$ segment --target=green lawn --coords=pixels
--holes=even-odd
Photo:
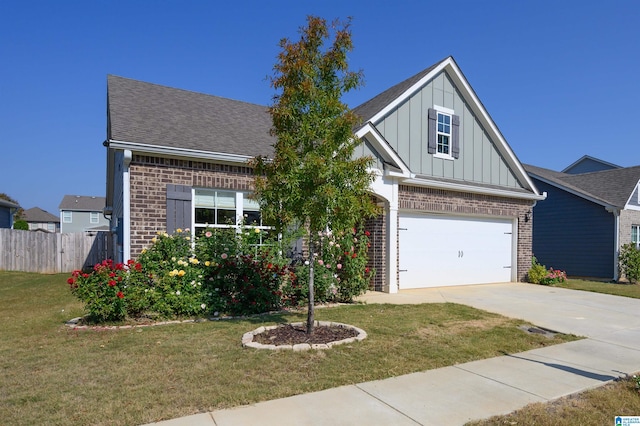
[[[621,296],[635,298],[640,298],[640,284],[616,283],[604,282],[573,279],[569,279],[564,283],[553,285],[557,287],[595,292]]]
[[[552,340],[517,329],[522,322],[457,304],[392,305],[352,305],[316,310],[317,319],[350,323],[367,331],[369,337],[361,342],[339,346],[327,351],[292,352],[288,351],[273,352],[241,348],[241,334],[262,325],[305,320],[305,313],[291,313],[243,319],[114,330],[74,330],[63,325],[66,320],[82,315],[81,305],[70,295],[65,275],[42,275],[0,271],[0,312],[3,330],[0,334],[0,417],[2,424],[21,425],[49,424],[60,425],[128,425],[145,423],[298,394],[456,364],[573,340],[574,336],[558,336]]]

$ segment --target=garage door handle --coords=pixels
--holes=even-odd
[[[409,270],[405,269],[400,269],[399,272],[406,272]]]
[[[458,258],[462,258],[464,255],[464,251],[458,251]]]
[[[399,227],[398,230],[408,230],[408,228],[403,228]]]

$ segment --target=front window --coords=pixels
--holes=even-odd
[[[196,231],[208,227],[227,227],[236,225],[236,193],[229,191],[221,191],[205,189],[196,189],[195,194],[195,223]]]
[[[450,155],[451,129],[451,115],[438,112],[437,115],[437,153],[439,154]]]
[[[71,223],[72,221],[72,212],[70,211],[63,211],[62,214],[63,223]]]
[[[631,234],[631,241],[634,245],[635,243],[636,248],[640,249],[640,225],[632,225]]]

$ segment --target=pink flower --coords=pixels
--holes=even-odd
[[[206,237],[208,238],[212,236],[212,233],[209,231],[208,230],[205,234]]]
[[[319,259],[318,262],[319,265],[323,265],[324,263],[322,259]]]
[[[226,260],[228,256],[227,253],[222,253],[221,257],[224,261],[225,258]]]
[[[342,269],[342,264],[338,263],[340,264],[337,264],[337,269]]]

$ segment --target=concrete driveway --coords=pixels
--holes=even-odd
[[[596,340],[640,349],[640,299],[635,299],[623,297],[523,283],[500,283],[495,284],[445,287],[407,290],[394,294],[370,292],[358,299],[368,303],[426,303],[449,302],[467,305],[513,318],[523,319],[540,327],[559,332],[584,336]]]

